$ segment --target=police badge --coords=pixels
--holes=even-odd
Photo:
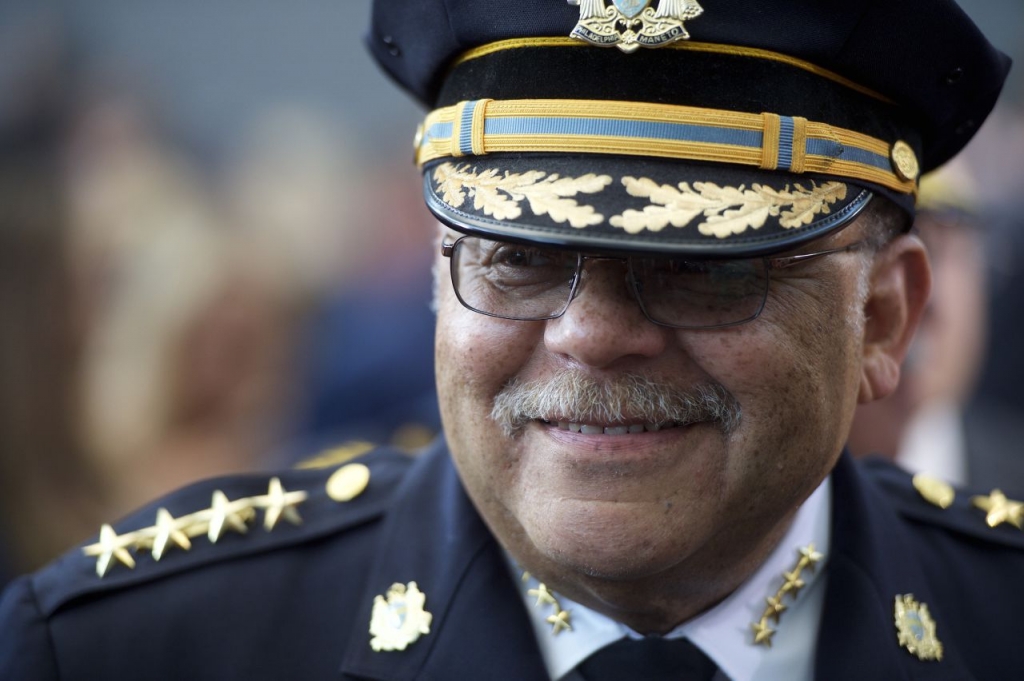
[[[600,46],[618,46],[623,52],[630,53],[641,47],[656,48],[675,41],[690,38],[683,21],[697,17],[704,12],[696,0],[567,0],[570,5],[578,5],[580,9],[580,19],[570,36]],[[656,3],[657,9],[651,6]]]
[[[432,615],[424,609],[425,596],[418,588],[416,582],[410,582],[406,585],[395,582],[388,591],[386,598],[379,595],[375,598],[369,632],[373,635],[370,644],[374,652],[404,650],[425,634],[429,634]]]
[[[917,601],[911,594],[895,596],[894,617],[898,635],[899,644],[921,660],[941,660],[943,656],[943,647],[936,635],[936,624],[931,616],[927,605]]]

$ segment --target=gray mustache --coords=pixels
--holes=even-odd
[[[491,415],[509,437],[514,437],[530,422],[538,419],[559,420],[583,424],[649,423],[656,424],[674,423],[680,425],[701,422],[715,422],[728,434],[735,429],[741,417],[740,405],[733,395],[720,383],[710,382],[684,389],[638,374],[624,374],[609,380],[598,380],[582,370],[567,370],[546,381],[524,382],[513,378],[496,397]]]

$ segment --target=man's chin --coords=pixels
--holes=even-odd
[[[597,580],[619,581],[640,580],[661,572],[686,557],[687,548],[678,536],[672,538],[661,528],[645,505],[602,502],[575,502],[566,514],[556,513],[549,515],[547,523],[539,519],[531,528],[529,520],[526,525],[528,539],[533,545],[532,549],[567,576]],[[560,505],[569,506],[564,500]]]

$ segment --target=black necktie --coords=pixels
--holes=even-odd
[[[624,638],[597,651],[579,665],[578,670],[587,681],[710,681],[717,670],[716,664],[698,648],[685,638],[669,640],[657,637],[649,637],[638,640]]]

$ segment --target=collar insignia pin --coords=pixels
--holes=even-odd
[[[792,599],[796,599],[801,589],[806,586],[803,576],[804,570],[813,573],[817,565],[824,559],[824,555],[816,550],[814,543],[810,544],[797,550],[799,558],[792,571],[783,572],[784,583],[774,596],[766,598],[766,606],[760,619],[750,624],[753,634],[753,645],[761,645],[770,648],[776,630],[770,626],[770,622],[779,623],[782,614],[788,607],[783,600],[787,595]]]
[[[1024,503],[1009,499],[1000,489],[995,489],[988,495],[980,495],[972,497],[972,504],[977,508],[986,512],[986,523],[993,528],[1005,523],[1010,524],[1019,529],[1024,529]]]
[[[690,37],[684,26],[684,21],[698,17],[704,11],[696,0],[567,0],[569,4],[580,7],[580,19],[570,36],[599,46],[616,46],[624,52],[631,53],[639,47],[656,48],[678,40],[684,40]]]
[[[552,625],[551,633],[556,636],[563,631],[572,631],[571,611],[563,609],[557,598],[544,583],[538,583],[538,587],[534,589],[527,589],[527,595],[536,598],[535,606],[539,608],[551,606],[553,610],[552,614],[545,618],[545,622]],[[528,582],[532,577],[529,572],[524,571],[521,578],[524,583]]]
[[[898,637],[899,644],[919,659],[925,661],[942,659],[943,651],[943,646],[936,636],[936,622],[931,618],[927,605],[916,601],[912,594],[895,596],[894,616]]]
[[[406,585],[397,582],[391,586],[385,597],[378,595],[374,602],[369,631],[373,636],[370,642],[371,648],[376,652],[402,650],[425,634],[429,634],[432,615],[424,609],[425,595],[418,588],[416,582],[410,582]]]

